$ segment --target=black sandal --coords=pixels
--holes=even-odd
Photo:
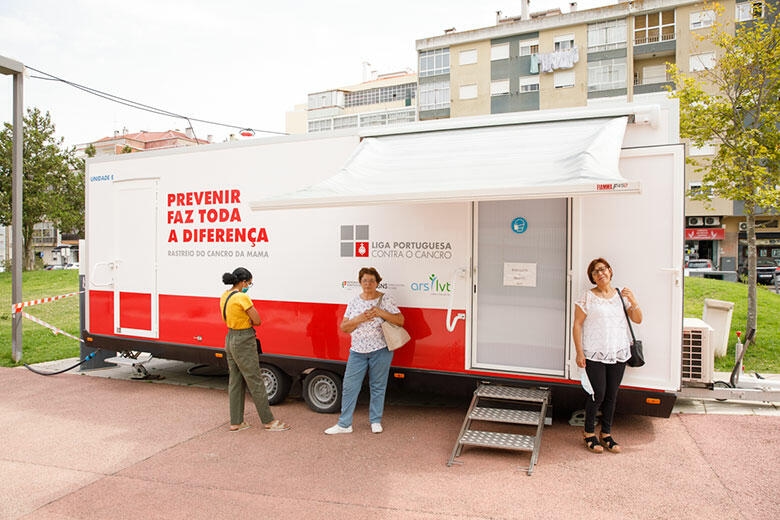
[[[598,438],[594,435],[590,435],[592,436],[584,437],[584,441],[588,450],[595,453],[603,453],[603,448],[599,443]]]
[[[609,451],[615,453],[619,453],[621,450],[620,445],[616,442],[614,440],[611,436],[612,435],[608,435],[601,438],[601,444]]]

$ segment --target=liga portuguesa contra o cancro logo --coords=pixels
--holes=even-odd
[[[353,257],[362,258],[369,257],[369,225],[340,225],[340,257]]]

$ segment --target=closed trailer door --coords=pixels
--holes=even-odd
[[[475,311],[473,326],[472,368],[550,375],[562,375],[565,367],[567,258],[567,199],[553,199],[479,202],[475,214],[476,245],[475,258]]]
[[[116,183],[117,191],[114,207],[114,221],[117,233],[114,238],[117,257],[114,263],[115,274],[114,297],[114,330],[118,334],[155,338],[158,334],[157,250],[158,215],[157,198],[158,183],[156,179]]]

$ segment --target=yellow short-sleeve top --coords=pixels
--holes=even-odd
[[[252,322],[246,312],[249,308],[253,307],[253,303],[250,297],[246,294],[239,291],[228,290],[223,293],[220,299],[220,316],[222,316],[223,309],[227,298],[231,293],[235,292],[228,302],[225,312],[225,320],[228,328],[239,330],[247,329],[252,327]]]

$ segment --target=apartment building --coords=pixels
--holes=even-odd
[[[295,134],[323,132],[353,128],[375,127],[414,122],[417,117],[417,75],[409,70],[381,74],[367,71],[365,80],[358,84],[308,94],[308,104],[295,106],[295,110],[286,114],[286,132]]]
[[[422,120],[570,107],[594,106],[616,100],[640,102],[667,95],[667,88],[672,85],[667,74],[667,64],[677,64],[683,72],[694,73],[710,67],[718,60],[717,48],[695,36],[706,35],[716,16],[701,0],[650,0],[631,2],[579,11],[573,2],[568,13],[555,9],[537,13],[531,12],[528,1],[523,0],[520,15],[505,18],[498,12],[495,26],[445,34],[417,40],[419,85],[418,118]],[[723,270],[735,270],[746,255],[746,237],[742,203],[718,199],[706,203],[687,199],[686,204],[686,251],[692,256],[710,259]],[[757,218],[759,255],[780,258],[780,228],[777,217]],[[764,14],[763,2],[755,0],[720,1],[730,22],[742,23]],[[688,190],[704,190],[701,173],[688,164],[685,177]],[[713,154],[713,149],[687,146],[688,156],[705,156]]]

